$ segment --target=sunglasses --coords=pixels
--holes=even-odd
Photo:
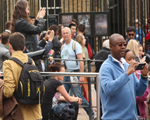
[[[128,45],[126,43],[122,44],[121,42],[120,44],[116,44],[120,47],[122,47],[122,46],[126,47]]]
[[[127,34],[130,36],[134,36],[134,34]]]
[[[122,47],[122,46],[126,47],[128,45],[126,43],[122,44],[121,42],[120,44],[116,44],[117,46]],[[112,44],[111,43],[111,45],[112,45]],[[113,44],[113,46],[114,46],[114,45]]]

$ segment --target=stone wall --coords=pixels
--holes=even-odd
[[[91,0],[62,0],[62,13],[77,12],[90,12],[91,8]]]

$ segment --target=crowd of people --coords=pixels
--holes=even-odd
[[[43,31],[44,26],[46,21],[43,19],[45,15],[45,9],[40,9],[36,17],[32,16],[29,16],[30,12],[28,2],[24,0],[21,0],[16,3],[15,8],[13,12],[13,16],[12,20],[6,23],[6,30],[1,35],[2,37],[0,45],[2,46],[0,61],[0,69],[3,73],[2,79],[4,80],[4,84],[3,93],[4,98],[11,98],[15,92],[19,90],[18,85],[22,83],[20,83],[19,78],[21,73],[22,67],[12,60],[8,58],[15,58],[19,59],[23,64],[28,63],[28,53],[36,54],[40,50],[45,50],[40,59],[33,59],[34,63],[37,67],[39,71],[62,72],[68,71],[71,72],[81,72],[88,71],[87,62],[79,61],[63,61],[64,65],[58,60],[53,60],[53,58],[72,59],[78,59],[82,60],[85,59],[89,59],[89,56],[92,57],[92,49],[89,43],[89,39],[84,37],[85,27],[82,23],[77,29],[77,22],[74,18],[69,26],[64,26],[60,24],[58,25],[50,25],[47,31]],[[45,93],[42,98],[41,104],[32,105],[28,104],[24,104],[18,101],[19,108],[22,115],[19,119],[28,120],[42,119],[45,120],[51,119],[49,115],[51,113],[51,109],[54,103],[54,98],[57,98],[58,103],[62,103],[62,101],[67,101],[71,103],[75,108],[75,116],[71,119],[75,120],[77,119],[79,106],[80,104],[83,105],[88,106],[87,97],[86,100],[82,93],[81,85],[74,86],[73,84],[62,84],[61,81],[70,81],[71,77],[69,76],[64,77],[62,76],[53,76],[49,78],[44,76],[43,78],[45,89]],[[87,81],[86,77],[76,77],[81,82]],[[87,114],[89,114],[89,107],[83,107]],[[92,119],[95,120],[95,115],[92,109]],[[86,84],[85,87],[84,92],[88,92],[88,88]],[[69,92],[72,91],[73,96],[69,96]],[[17,101],[17,96],[15,96],[15,97]]]
[[[22,66],[9,58],[18,58],[23,64],[27,64],[29,62],[28,57],[28,53],[38,54],[38,51],[43,50],[43,52],[40,58],[32,60],[32,64],[36,66],[38,70],[34,70],[33,73],[36,73],[37,71],[44,72],[89,72],[87,61],[83,61],[81,60],[88,59],[102,60],[99,62],[95,62],[96,72],[99,72],[100,92],[101,97],[100,103],[101,119],[105,120],[112,119],[128,119],[133,120],[142,119],[146,119],[146,106],[147,96],[149,95],[148,78],[148,66],[146,62],[146,57],[144,57],[143,47],[145,47],[145,34],[138,26],[138,20],[135,21],[135,27],[127,27],[127,37],[126,41],[122,35],[115,33],[110,36],[109,39],[104,41],[102,49],[93,57],[94,55],[89,38],[85,36],[85,24],[79,24],[74,18],[68,26],[58,25],[50,25],[47,31],[43,31],[45,23],[44,17],[46,12],[44,8],[40,9],[36,17],[30,15],[29,6],[27,0],[19,0],[16,4],[13,13],[12,21],[6,22],[5,29],[6,29],[0,36],[0,69],[3,73],[2,79],[0,81],[0,90],[3,94],[3,99],[0,99],[0,103],[10,98],[16,98],[12,104],[18,105],[17,111],[12,111],[6,115],[0,114],[0,117],[4,118],[11,117],[20,120],[48,120],[59,119],[58,116],[52,116],[55,118],[52,118],[51,114],[55,114],[52,110],[53,106],[63,103],[66,104],[70,103],[73,107],[75,114],[72,118],[72,120],[77,120],[78,116],[79,105],[83,105],[83,108],[89,116],[91,110],[92,120],[96,120],[96,116],[94,110],[87,107],[89,105],[88,100],[88,88],[87,84],[72,84],[72,81],[81,82],[87,82],[88,77],[76,76],[77,77],[69,76],[50,76],[52,77],[43,76],[44,93],[38,104],[24,104],[18,101],[16,91],[21,90],[20,95],[26,90],[20,81],[20,77],[22,70]],[[139,63],[146,63],[141,70],[135,70]],[[79,59],[80,61],[69,61],[64,59]],[[33,87],[29,80],[27,80],[27,86],[31,88],[30,85]],[[27,97],[29,97],[32,91],[28,90]],[[14,115],[19,113],[18,118]],[[65,82],[70,82],[67,84],[62,84]],[[54,58],[59,58],[59,60],[55,60]],[[68,117],[71,113],[67,113]],[[0,112],[3,113],[1,109]]]

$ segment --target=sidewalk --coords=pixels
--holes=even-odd
[[[78,119],[76,120],[89,120],[89,117],[86,113],[84,109],[80,107],[79,110]],[[94,86],[94,84],[92,84],[91,87],[91,91],[93,99],[92,104],[92,106],[96,106],[96,92]],[[95,111],[95,117],[97,113]]]

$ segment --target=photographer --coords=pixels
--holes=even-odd
[[[29,12],[30,14],[28,2],[24,0],[20,0],[16,3],[15,8],[13,14],[11,30],[11,33],[18,32],[22,33],[25,37],[25,42],[26,50],[23,52],[32,52],[37,50],[37,43],[35,37],[35,35],[40,33],[42,31],[45,24],[45,20],[43,19],[45,15],[46,12],[45,9],[40,9],[37,15],[35,23],[34,24],[36,25],[33,25],[29,17]]]
[[[57,25],[51,25],[49,28],[49,30],[54,30],[54,34],[53,43],[53,48],[52,48],[54,51],[53,57],[56,58],[61,58],[60,53],[60,49],[62,45],[62,43],[61,43],[56,35],[57,35],[59,29]],[[57,62],[61,62],[59,61],[54,61]]]
[[[53,45],[52,43],[54,35],[54,31],[52,30],[53,31],[48,30],[45,35],[45,36],[40,42],[37,47],[37,51],[35,51],[32,55],[34,57],[39,59],[32,59],[35,60],[35,63],[39,70],[41,71],[45,71],[45,67],[43,59],[44,60],[46,58],[47,58],[49,54],[48,54],[51,49],[52,49]],[[44,53],[39,52],[38,50],[45,50]],[[40,56],[41,56],[41,58],[37,57]],[[30,54],[30,53],[31,52],[27,53]],[[33,58],[31,56],[29,57]],[[41,59],[43,60],[39,60],[40,59]]]
[[[143,47],[140,43],[138,46],[139,54],[140,62],[146,61],[148,64],[150,61],[150,57],[149,53],[144,53],[143,51]]]
[[[53,46],[52,42],[54,37],[54,31],[52,30],[53,31],[48,30],[45,35],[45,36],[40,42],[37,47],[37,50],[41,50],[41,49],[45,48],[44,56],[45,55],[47,55],[52,48]]]

